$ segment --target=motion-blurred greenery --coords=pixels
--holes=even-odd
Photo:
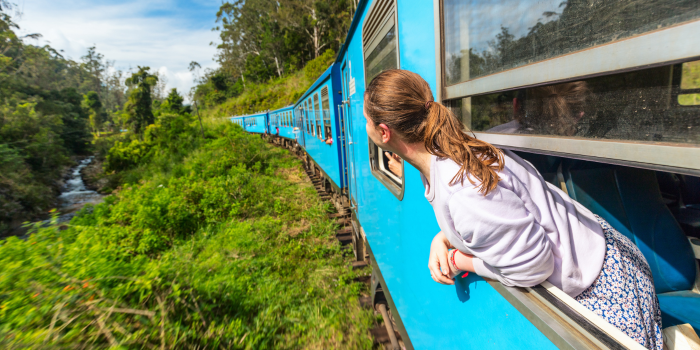
[[[370,311],[360,309],[357,299],[361,287],[334,235],[337,225],[326,217],[331,206],[320,202],[298,161],[286,151],[270,146],[258,136],[247,135],[237,124],[206,125],[204,140],[199,137],[198,123],[187,113],[161,115],[141,139],[121,140],[107,153],[107,166],[119,173],[121,186],[101,204],[84,207],[69,224],[35,228],[27,240],[10,238],[0,244],[0,343],[3,348],[218,348],[372,348],[372,341],[368,329],[376,320]]]

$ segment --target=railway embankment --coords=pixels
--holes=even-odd
[[[319,197],[297,158],[230,124],[208,125],[203,139],[189,116],[183,113],[181,122],[156,123],[149,137],[118,140],[106,153],[103,177],[114,190],[102,203],[85,205],[70,222],[34,228],[27,240],[12,238],[0,243],[0,259],[4,277],[0,282],[0,346],[4,348],[51,346],[73,348],[86,343],[96,347],[177,349],[182,348],[373,348],[370,329],[376,326],[376,317],[357,303],[364,287],[359,281],[367,272],[351,268],[352,259],[336,238],[338,220],[328,216],[335,210]]]

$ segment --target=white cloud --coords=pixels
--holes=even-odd
[[[214,68],[217,64],[212,60],[217,50],[209,42],[218,42],[218,33],[210,31],[214,24],[215,14],[220,2],[216,1],[187,3],[179,3],[174,0],[144,1],[132,1],[113,3],[79,0],[70,2],[64,1],[35,0],[19,4],[24,16],[14,19],[21,27],[20,34],[39,33],[43,36],[36,44],[49,44],[57,50],[63,50],[64,56],[77,60],[86,53],[89,47],[95,45],[98,52],[104,55],[106,59],[114,61],[117,69],[125,70],[134,69],[138,66],[148,66],[164,75],[168,81],[167,88],[177,88],[184,96],[194,84],[191,73],[187,69],[190,61],[197,61],[205,68]]]

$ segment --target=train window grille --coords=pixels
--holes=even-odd
[[[365,66],[365,83],[369,84],[371,80],[384,70],[400,68],[399,52],[398,25],[396,15],[396,4],[394,0],[378,0],[371,5],[362,28],[362,37]],[[403,160],[399,160],[399,167],[393,171],[389,168],[390,161],[388,153],[376,145],[372,140],[368,138],[369,150],[369,156],[372,174],[399,200],[403,200],[404,186],[404,171]]]

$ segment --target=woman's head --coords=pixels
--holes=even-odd
[[[422,143],[428,152],[437,156],[451,159],[461,166],[461,171],[452,178],[451,184],[463,181],[467,173],[478,180],[480,191],[485,194],[494,189],[498,181],[497,171],[501,171],[503,162],[501,152],[493,146],[468,135],[460,121],[442,104],[433,101],[432,91],[426,81],[417,74],[409,71],[396,69],[384,71],[374,78],[367,88],[364,98],[367,121],[367,132],[375,143],[382,144],[381,135],[392,134],[403,142],[411,144]],[[466,177],[473,183],[473,179]]]

